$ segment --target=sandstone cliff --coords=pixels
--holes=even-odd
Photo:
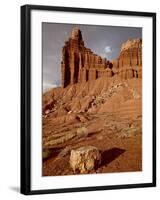
[[[65,87],[70,84],[80,83],[92,80],[95,80],[103,76],[107,78],[117,75],[123,79],[134,78],[142,78],[142,39],[136,39],[128,40],[127,42],[123,43],[118,58],[111,62],[105,58],[101,58],[101,57],[93,53],[89,48],[85,47],[81,32],[77,27],[72,30],[71,36],[68,41],[66,41],[64,46],[62,49],[61,73],[62,81],[62,87]]]
[[[80,82],[85,82],[90,80],[94,80],[102,76],[111,77],[113,73],[111,67],[112,69],[112,63],[111,63],[104,58],[104,59],[97,55],[92,52],[91,49],[85,47],[81,32],[78,28],[74,28],[72,31],[71,36],[68,41],[66,41],[64,46],[62,49],[61,74],[62,72],[62,86],[65,87],[70,84],[72,84]]]
[[[125,79],[130,78],[142,78],[142,40],[140,39],[131,39],[133,40],[128,40],[128,41],[122,44],[121,48],[120,53],[117,59],[113,61],[113,66],[116,70],[116,73],[114,74],[118,74],[121,78]]]

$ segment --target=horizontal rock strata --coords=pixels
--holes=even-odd
[[[94,80],[103,76],[107,78],[117,75],[123,79],[134,78],[142,78],[142,39],[137,39],[129,40],[122,44],[121,50],[119,55],[117,59],[116,59],[111,62],[105,58],[100,57],[91,51],[91,49],[85,47],[81,32],[77,27],[72,30],[71,36],[68,41],[66,41],[62,49],[61,73],[62,80],[61,80],[63,88],[71,84],[80,83],[88,81]]]

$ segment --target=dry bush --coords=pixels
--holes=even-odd
[[[43,149],[42,154],[42,156],[43,160],[44,160],[50,157],[51,155],[51,151],[48,149]]]
[[[69,133],[65,133],[67,134],[63,136],[56,139],[51,139],[53,140],[48,141],[44,144],[47,148],[48,147],[52,148],[59,144],[64,144],[62,143],[66,142],[71,139],[75,137],[76,135],[76,133],[72,132],[74,133],[70,132],[67,132]]]
[[[83,137],[87,137],[88,135],[88,129],[85,127],[81,127],[77,129],[77,135],[79,138]]]
[[[129,138],[136,135],[140,132],[140,129],[135,127],[131,128],[132,127],[125,127],[127,128],[123,128],[119,134],[119,137],[122,138]]]

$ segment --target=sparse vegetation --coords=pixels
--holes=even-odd
[[[44,160],[50,157],[51,155],[51,151],[48,149],[43,149],[42,154],[42,156],[43,160]]]
[[[87,128],[83,126],[84,127],[80,127],[76,129],[75,129],[65,132],[54,134],[50,136],[49,136],[43,140],[44,146],[44,147],[49,148],[53,148],[57,146],[58,145],[64,144],[66,142],[70,140],[71,140],[76,137],[78,138],[87,137],[88,135],[88,130]]]
[[[76,135],[76,133],[74,132],[69,132],[64,135],[59,137],[59,138],[47,140],[48,141],[44,142],[44,146],[48,148],[52,148],[56,146],[57,145],[62,144],[75,137]]]
[[[119,137],[122,138],[129,138],[137,134],[139,130],[138,128],[132,127],[125,127],[127,128],[123,128],[119,134]]]
[[[85,127],[81,127],[77,129],[77,134],[78,138],[85,137],[89,136],[88,135],[88,129]]]

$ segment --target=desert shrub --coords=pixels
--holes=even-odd
[[[42,156],[43,160],[44,160],[50,157],[51,155],[51,151],[48,149],[43,149],[42,154]]]
[[[95,104],[98,105],[96,104],[100,104],[104,103],[104,101],[103,97],[99,96],[98,95],[94,101]]]
[[[127,127],[128,128],[123,128],[120,133],[119,136],[119,137],[124,138],[129,138],[136,135],[139,131],[139,129],[134,127],[133,128]]]
[[[83,137],[87,137],[88,135],[88,129],[85,127],[81,127],[77,129],[77,135],[79,138]]]
[[[53,138],[45,143],[45,145],[44,143],[45,147],[50,147],[51,148],[52,147],[53,148],[57,146],[59,144],[63,144],[63,143],[68,141],[69,140],[73,139],[76,135],[76,133],[74,132],[67,132],[66,135],[61,136],[61,137],[55,139]]]

